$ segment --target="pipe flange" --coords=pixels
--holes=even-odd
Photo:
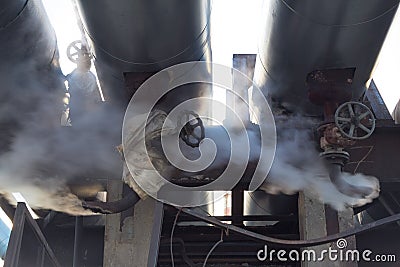
[[[347,152],[343,150],[338,150],[334,149],[336,150],[328,150],[320,153],[320,157],[330,162],[330,163],[337,164],[344,166],[344,164],[348,162],[350,158],[350,154]]]

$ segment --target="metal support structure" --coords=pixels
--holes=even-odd
[[[250,123],[250,113],[248,105],[244,101],[249,101],[248,89],[252,86],[252,80],[254,75],[254,71],[256,59],[256,54],[234,54],[233,57],[233,63],[232,61],[233,68],[239,71],[247,76],[248,80],[244,79],[242,75],[236,75],[234,71],[232,79],[233,84],[232,88],[235,94],[231,92],[227,91],[226,98],[227,107],[231,107],[240,118],[242,122],[246,125]],[[227,111],[227,121],[232,120],[232,113]]]
[[[239,218],[237,217],[243,216],[244,206],[244,191],[241,189],[234,188],[232,192],[231,198],[232,204],[232,224],[238,226],[242,226],[243,224],[243,218]]]
[[[22,241],[24,233],[24,228],[26,224],[30,225],[35,235],[43,247],[43,250],[46,252],[49,259],[52,264],[52,266],[61,267],[48,243],[47,242],[43,234],[35,220],[31,216],[25,204],[20,202],[19,202],[16,209],[13,222],[13,228],[11,234],[9,243],[4,263],[4,267],[16,267],[20,266],[19,264],[20,256]]]
[[[74,246],[73,263],[73,267],[80,267],[81,265],[82,258],[81,247],[82,238],[83,230],[83,217],[81,216],[77,216],[75,219],[75,227]]]
[[[159,249],[161,232],[162,228],[163,216],[163,203],[156,201],[155,200],[154,217],[151,232],[151,238],[149,251],[149,255],[147,265],[149,267],[155,267],[157,266],[157,262]]]
[[[377,120],[393,120],[391,115],[385,104],[383,99],[378,90],[374,81],[372,79],[372,81],[368,90],[367,90],[365,95],[371,106],[374,112],[374,114]]]

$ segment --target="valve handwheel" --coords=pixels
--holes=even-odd
[[[373,132],[375,128],[375,118],[371,110],[365,105],[361,103],[352,101],[344,103],[338,107],[335,113],[335,123],[338,128],[343,135],[351,139],[360,140],[368,138]]]
[[[200,143],[205,137],[205,131],[204,126],[202,121],[196,113],[189,111],[187,111],[181,119],[181,125],[183,124],[182,121],[187,122],[183,126],[180,133],[180,138],[188,145],[192,147],[198,147]]]
[[[77,64],[79,57],[85,56],[84,55],[89,53],[81,40],[77,40],[73,42],[67,47],[67,56],[70,61]]]

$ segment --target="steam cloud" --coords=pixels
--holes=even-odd
[[[123,111],[106,104],[99,104],[98,109],[82,116],[79,122],[70,127],[60,127],[62,104],[60,100],[64,92],[56,66],[50,69],[43,69],[34,61],[26,62],[22,64],[14,64],[12,71],[6,70],[3,64],[0,70],[2,85],[0,96],[1,152],[0,157],[0,192],[11,201],[15,201],[9,194],[13,192],[20,192],[32,207],[57,210],[73,214],[89,214],[81,206],[81,202],[70,190],[68,185],[84,178],[121,178],[122,163],[115,148],[119,144]],[[376,178],[364,175],[343,173],[344,179],[355,185],[373,188],[373,193],[363,199],[342,195],[331,182],[313,141],[311,127],[316,123],[303,117],[277,117],[278,143],[274,163],[267,179],[261,187],[266,192],[275,194],[279,193],[292,194],[300,191],[304,191],[339,210],[349,206],[359,206],[372,201],[379,194],[379,183]],[[223,151],[215,160],[214,171],[228,159],[230,144],[226,142],[225,134],[218,136],[218,132],[207,133]],[[250,132],[251,147],[257,147],[257,132]],[[250,161],[255,160],[256,155],[251,152]],[[99,174],[105,175],[102,177],[95,177]]]
[[[282,193],[287,194],[292,194],[303,191],[318,200],[329,205],[335,209],[340,210],[350,207],[361,206],[370,202],[379,195],[379,182],[377,178],[359,173],[354,174],[343,172],[342,175],[347,182],[356,186],[363,186],[373,189],[371,194],[362,198],[342,194],[329,179],[328,172],[324,163],[320,156],[314,140],[312,128],[317,125],[315,121],[299,116],[294,116],[290,117],[278,117],[276,121],[278,134],[278,143],[275,158],[271,169],[267,179],[261,187],[261,189],[269,193],[274,194]]]
[[[84,178],[111,178],[120,179],[121,160],[115,147],[120,141],[120,125],[123,113],[116,109],[99,103],[98,109],[88,114],[83,114],[79,122],[70,127],[62,127],[60,123],[61,113],[63,106],[62,99],[65,93],[62,77],[58,66],[53,65],[49,68],[45,68],[34,60],[25,60],[22,64],[14,63],[11,70],[6,70],[3,64],[0,70],[2,85],[0,92],[0,123],[1,127],[0,178],[0,193],[15,205],[15,200],[10,194],[14,192],[20,192],[32,208],[49,209],[74,214],[90,214],[81,207],[81,201],[72,193],[68,184],[79,184]],[[97,177],[101,173],[104,177]]]

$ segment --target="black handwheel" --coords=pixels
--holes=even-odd
[[[185,122],[186,122],[183,126],[180,132],[180,138],[188,145],[192,147],[198,147],[200,143],[205,137],[205,131],[204,126],[202,121],[197,114],[191,111],[187,111],[181,119],[181,125]]]
[[[351,102],[347,102],[339,106],[335,113],[335,123],[338,128],[343,135],[351,139],[360,140],[368,138],[373,132],[375,128],[375,119],[373,114],[371,110],[365,105],[361,103],[352,101]]]

